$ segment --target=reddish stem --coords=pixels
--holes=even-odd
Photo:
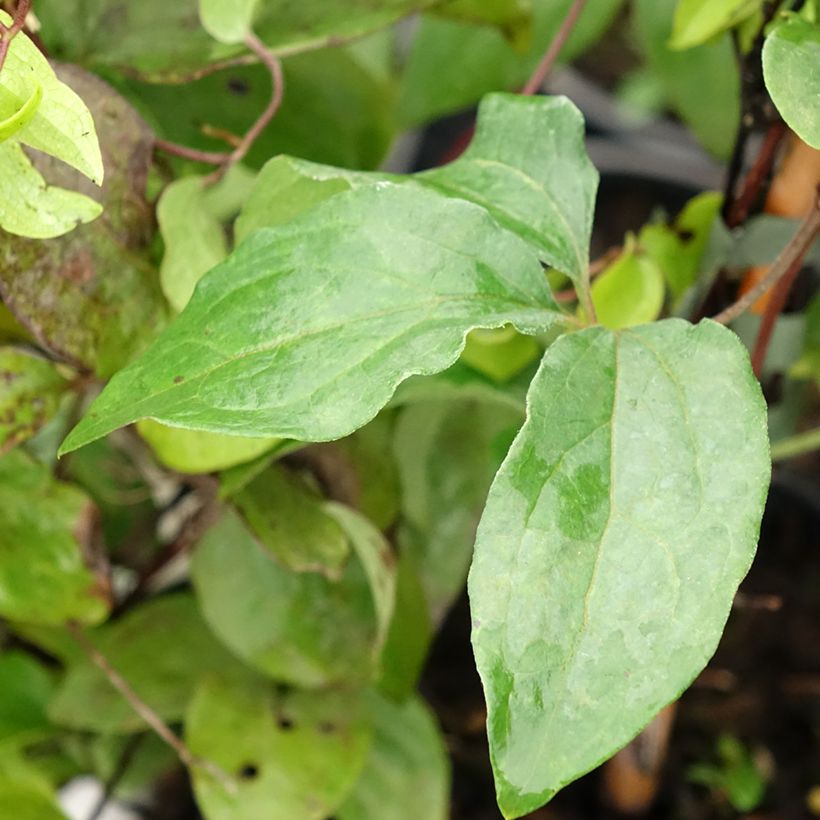
[[[11,26],[7,26],[0,21],[0,70],[2,70],[10,48],[11,42],[17,34],[23,30],[27,16],[31,10],[32,0],[19,0],[14,13]]]

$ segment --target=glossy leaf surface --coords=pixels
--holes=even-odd
[[[195,769],[192,774],[197,801],[207,820],[322,820],[331,814],[353,785],[363,765],[372,735],[368,719],[355,695],[331,691],[319,693],[293,692],[284,694],[269,683],[253,681],[232,686],[214,678],[199,689],[186,717],[186,741],[195,755],[213,762],[238,780],[236,794],[231,794],[208,773]]]
[[[55,414],[68,384],[51,362],[21,348],[0,346],[0,452],[4,452],[30,437]]]
[[[106,617],[109,606],[107,578],[93,570],[91,552],[95,511],[90,499],[76,488],[53,478],[47,468],[35,462],[20,450],[13,450],[0,458],[0,612],[5,618],[47,625],[60,625],[69,619],[92,624]]]
[[[540,266],[525,243],[503,230],[479,207],[423,190],[386,183],[336,196],[298,220],[253,234],[232,256],[200,282],[188,307],[144,356],[113,379],[63,446],[67,452],[145,416],[179,426],[218,432],[315,440],[340,438],[366,423],[389,399],[398,384],[412,374],[442,371],[458,357],[468,329],[512,323],[527,333],[545,329],[560,318]]]
[[[694,327],[678,319],[617,332],[592,328],[562,337],[549,348],[528,397],[528,418],[494,482],[479,530],[469,586],[473,619],[473,644],[488,703],[488,728],[499,803],[506,817],[519,817],[549,800],[559,788],[591,769],[632,738],[662,708],[689,684],[713,654],[737,587],[753,558],[770,473],[765,404],[741,343],[729,330],[708,321]]]
[[[763,64],[765,83],[779,112],[788,125],[806,142],[815,148],[820,149],[820,25],[794,17],[778,24],[766,39],[763,51]]]
[[[449,762],[441,733],[429,708],[417,697],[399,705],[373,693],[367,700],[369,713],[374,724],[374,737],[363,771],[351,794],[334,814],[340,820],[446,820],[449,816]]]

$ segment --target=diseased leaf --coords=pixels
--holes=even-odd
[[[678,0],[674,18],[674,25],[670,42],[671,48],[684,49],[704,43],[714,36],[733,27],[760,9],[764,0]]]
[[[590,291],[599,323],[611,329],[618,329],[655,320],[662,310],[665,293],[663,275],[653,260],[639,251],[627,250],[594,281]]]
[[[119,619],[90,632],[87,636],[141,698],[164,720],[177,720],[182,717],[199,681],[211,673],[231,674],[232,666],[238,675],[242,674],[241,666],[214,638],[200,616],[193,596],[187,593],[164,596],[144,603]],[[75,729],[108,733],[138,732],[146,728],[142,719],[89,658],[82,653],[69,663],[66,674],[49,706],[49,716],[55,723]]]
[[[440,623],[456,596],[464,589],[477,526],[493,477],[523,419],[523,406],[511,408],[475,401],[423,401],[405,409],[397,422],[394,443],[402,490],[402,512],[398,533],[399,545],[413,558],[422,582],[433,623]]]
[[[740,117],[740,83],[738,67],[729,37],[725,35],[712,42],[682,51],[670,49],[668,42],[672,29],[675,0],[637,0],[634,4],[633,20],[638,41],[648,65],[660,80],[664,88],[667,103],[689,126],[697,137],[709,151],[721,158],[728,158],[734,145],[737,125]]]
[[[815,148],[820,149],[820,25],[798,17],[791,17],[776,25],[766,39],[763,50],[763,68],[766,87],[784,120],[804,141]]]
[[[425,190],[386,183],[338,195],[295,221],[256,233],[200,282],[189,305],[146,355],[114,377],[63,447],[65,453],[126,424],[147,417],[175,425],[218,432],[316,441],[343,437],[370,420],[409,374],[442,371],[458,357],[467,330],[511,323],[526,333],[543,330],[561,319],[536,259],[525,244],[500,228],[481,208]]]
[[[153,134],[125,101],[103,82],[73,66],[61,66],[58,75],[81,93],[98,123],[105,156],[106,179],[101,190],[62,163],[43,157],[37,159],[37,168],[50,183],[79,191],[79,195],[52,187],[39,194],[74,201],[83,193],[96,214],[104,206],[102,218],[61,238],[45,242],[23,239],[0,232],[0,289],[4,301],[43,346],[80,367],[106,376],[123,366],[165,321],[165,305],[147,249],[154,230],[152,210],[145,199],[146,180],[152,157]],[[0,174],[0,184],[20,185],[18,177]],[[57,214],[59,219],[76,218],[71,210]],[[0,156],[14,144],[9,142],[0,145]],[[5,200],[0,193],[0,212]]]
[[[360,683],[373,678],[380,634],[370,583],[360,561],[351,558],[340,581],[334,582],[317,572],[295,572],[282,566],[269,549],[259,543],[235,513],[226,511],[221,520],[205,534],[193,556],[192,578],[203,615],[215,634],[237,655],[275,680],[306,687],[318,687],[342,682]]]
[[[176,312],[180,312],[188,302],[199,279],[228,255],[228,244],[220,222],[208,209],[204,177],[182,177],[174,181],[164,191],[157,205],[157,219],[165,246],[165,251],[160,269],[160,278],[164,294]]]
[[[374,722],[374,737],[363,771],[352,792],[334,815],[340,820],[445,820],[449,817],[449,760],[441,733],[429,708],[418,697],[399,705],[372,693],[368,699],[368,710]]]
[[[7,451],[36,433],[57,411],[62,397],[69,385],[51,362],[23,348],[0,346],[0,453]]]
[[[543,55],[546,44],[551,42],[568,13],[572,0],[533,0],[533,27],[528,49],[523,53],[506,40],[497,28],[444,19],[431,15],[423,15],[402,75],[396,114],[402,127],[416,127],[444,115],[470,108],[484,95],[499,90],[514,90],[523,85]],[[580,55],[609,27],[622,5],[622,0],[589,0],[560,56],[561,61],[568,61]]]
[[[558,789],[588,771],[621,747],[693,680],[714,652],[738,585],[752,562],[769,479],[766,407],[743,346],[731,332],[708,320],[694,327],[677,319],[617,332],[595,327],[562,337],[549,348],[528,396],[528,418],[495,480],[479,529],[469,586],[473,620],[473,644],[488,703],[488,730],[498,798],[505,817],[520,817],[550,799]]]
[[[215,763],[239,781],[234,795],[205,771],[196,768],[192,772],[196,799],[207,820],[322,820],[332,813],[351,788],[362,769],[372,735],[368,716],[358,695],[334,690],[319,693],[285,692],[262,680],[250,680],[231,685],[215,678],[200,686],[186,717],[185,739],[193,754]]]
[[[10,619],[46,625],[59,625],[68,620],[95,624],[106,616],[109,607],[108,580],[89,566],[92,531],[95,512],[92,502],[74,486],[53,479],[49,471],[18,449],[0,457],[0,615]]]
[[[339,579],[350,552],[350,545],[345,532],[332,516],[322,510],[323,500],[298,478],[277,465],[272,465],[242,488],[233,498],[233,502],[258,540],[283,567],[298,572],[322,572],[334,581]]]

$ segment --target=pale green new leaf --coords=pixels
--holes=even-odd
[[[217,40],[224,43],[241,43],[251,31],[254,12],[260,0],[199,0],[199,13],[203,27]]]
[[[28,783],[20,783],[14,778],[0,779],[0,816],[11,818],[15,820],[66,820],[66,816],[62,812],[57,805],[55,798],[44,790]]]
[[[738,585],[749,568],[755,549],[770,474],[765,403],[741,342],[729,330],[707,320],[694,327],[679,319],[615,332],[596,327],[562,337],[549,348],[528,396],[528,418],[493,484],[479,530],[469,586],[473,620],[473,644],[488,706],[488,730],[499,803],[506,818],[520,817],[549,800],[557,790],[600,763],[628,741],[694,679],[714,652]]]
[[[759,9],[762,5],[763,0],[679,0],[675,12],[674,25],[670,44],[672,48],[684,49],[701,44],[716,35],[734,26]]]
[[[372,735],[368,717],[358,696],[341,691],[283,693],[272,684],[260,680],[231,685],[215,678],[200,687],[185,718],[185,740],[194,755],[213,762],[238,781],[234,794],[204,769],[197,767],[191,772],[197,802],[207,820],[322,820],[331,815],[352,787],[363,766]]]
[[[591,288],[591,295],[599,323],[610,329],[618,329],[655,320],[662,310],[665,292],[663,274],[654,260],[638,251],[627,250],[596,279]]]
[[[777,25],[766,39],[763,50],[763,69],[766,86],[778,110],[788,125],[806,142],[816,148],[820,149],[820,25],[793,16]]]
[[[10,619],[45,625],[59,625],[71,620],[86,623],[100,622],[107,614],[109,607],[107,579],[96,574],[90,563],[89,553],[95,510],[89,498],[74,486],[55,480],[48,469],[17,449],[0,458],[0,615]]]
[[[449,817],[449,761],[443,737],[429,708],[417,697],[399,705],[373,692],[367,699],[369,713],[374,723],[374,737],[363,771],[352,792],[334,815],[339,820],[445,820]]]
[[[340,580],[335,583],[319,572],[296,572],[281,564],[270,549],[258,541],[235,513],[227,510],[221,520],[207,532],[194,553],[192,567],[193,582],[203,615],[215,634],[238,656],[273,679],[304,687],[317,687],[346,682],[359,683],[369,681],[375,674],[381,638],[371,585],[361,562],[351,557]]]
[[[12,41],[0,78],[0,118],[4,119],[21,108],[39,86],[42,99],[24,129],[15,136],[20,142],[63,160],[99,185],[103,179],[103,164],[92,116],[82,99],[70,88],[59,80],[43,54],[26,35],[22,34]],[[0,22],[9,25],[12,18],[0,9]]]
[[[65,453],[134,421],[147,417],[178,426],[240,435],[269,436],[317,441],[343,437],[369,421],[389,400],[397,385],[412,374],[440,372],[456,360],[468,330],[511,323],[527,333],[546,329],[561,319],[537,260],[526,243],[499,227],[482,208],[420,188],[383,183],[336,196],[300,218],[277,228],[258,231],[200,282],[188,307],[145,354],[115,376],[62,447]]]
[[[15,135],[22,128],[29,123],[36,113],[42,99],[42,85],[35,84],[33,90],[28,98],[19,108],[8,115],[0,123],[0,143]]]
[[[182,717],[199,681],[211,673],[230,674],[232,667],[236,675],[243,674],[241,665],[215,639],[202,619],[192,595],[186,593],[160,597],[142,604],[123,617],[88,633],[88,638],[145,702],[164,720],[176,720]],[[92,661],[85,654],[79,654],[69,663],[67,672],[49,706],[49,715],[54,722],[74,729],[110,733],[138,732],[146,728],[141,718]]]
[[[33,435],[57,412],[61,398],[68,387],[68,382],[58,372],[53,363],[25,349],[8,346],[0,346],[0,453],[12,448]]]

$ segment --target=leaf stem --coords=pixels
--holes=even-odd
[[[32,4],[32,0],[18,0],[11,25],[7,26],[0,21],[0,71],[3,68],[11,43],[15,36],[21,32],[25,26],[26,19],[31,10]]]
[[[231,794],[236,792],[237,785],[235,779],[211,761],[199,758],[193,754],[180,737],[176,735],[155,711],[139,696],[125,679],[90,640],[79,625],[70,621],[66,627],[76,642],[94,665],[98,667],[112,686],[117,690],[133,709],[158,736],[174,750],[182,763],[189,768],[199,768],[212,776]]]
[[[202,151],[162,139],[155,140],[155,148],[170,154],[194,161],[217,166],[216,170],[206,180],[211,183],[219,180],[233,164],[240,162],[247,154],[257,139],[274,117],[281,105],[284,94],[284,77],[281,62],[254,33],[249,33],[245,39],[245,44],[267,68],[271,76],[272,84],[271,98],[265,109],[256,121],[230,152],[214,152]]]
[[[522,95],[533,95],[540,89],[569,37],[586,3],[586,0],[574,0],[566,16],[544,55],[528,81],[521,90]]]
[[[788,437],[775,442],[771,446],[771,457],[773,461],[783,460],[802,455],[815,450],[820,449],[820,428],[816,428],[811,430]]]
[[[793,270],[794,265],[798,266],[820,230],[820,198],[816,197],[813,207],[803,221],[794,235],[775,260],[766,276],[734,303],[713,317],[714,321],[726,325],[742,314],[765,292]]]

